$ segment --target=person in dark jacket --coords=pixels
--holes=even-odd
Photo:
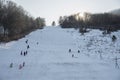
[[[69,49],[69,54],[71,51],[71,49]]]

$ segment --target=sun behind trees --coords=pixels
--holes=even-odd
[[[62,28],[77,28],[81,29],[78,31],[84,30],[87,31],[84,29],[89,28],[94,29],[107,30],[107,33],[110,33],[111,31],[120,30],[120,15],[116,15],[109,13],[105,13],[93,14],[85,12],[86,13],[82,14],[79,13],[68,16],[60,16],[59,20],[59,24],[60,24]],[[83,32],[85,31],[81,31]]]
[[[17,5],[17,4],[11,1],[1,0],[0,1],[0,27],[2,30],[1,29],[2,33],[0,35],[0,41],[8,41],[21,38],[22,37],[34,30],[40,28],[40,29],[44,27],[42,26],[45,26],[45,22],[44,18],[41,18],[39,17],[35,19],[31,16],[29,15],[27,11],[25,11],[22,7]]]

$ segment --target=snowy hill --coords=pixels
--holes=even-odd
[[[62,29],[58,26],[59,27],[45,27],[44,29],[35,31],[28,35],[24,38],[17,41],[13,41],[5,44],[0,43],[0,80],[120,80],[120,69],[117,68],[120,64],[120,60],[117,61],[118,65],[115,65],[115,61],[116,55],[119,59],[120,57],[120,31],[112,33],[113,34],[104,36],[101,31],[97,30],[92,30],[88,33],[85,33],[85,35],[81,35],[77,30],[73,29]],[[116,42],[112,42],[111,37],[114,34],[117,38]],[[26,55],[24,55],[24,51],[25,52],[27,51]],[[25,62],[24,66],[23,67],[23,62]],[[71,52],[69,52],[69,49],[71,49]],[[78,53],[78,50],[80,50],[80,53]],[[28,48],[28,44],[29,46],[31,48]]]

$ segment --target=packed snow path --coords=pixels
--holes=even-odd
[[[115,68],[113,63],[112,65],[111,62],[99,59],[99,58],[90,57],[86,54],[90,52],[89,51],[85,51],[82,45],[86,44],[87,43],[82,43],[81,41],[77,39],[76,35],[78,35],[77,30],[75,34],[74,32],[76,31],[73,29],[62,29],[59,27],[47,27],[44,29],[35,31],[28,35],[24,38],[17,41],[10,42],[5,44],[1,44],[0,47],[0,80],[120,80],[120,70]],[[20,69],[19,70],[19,65],[24,63],[25,62],[25,66]],[[27,51],[27,55],[25,56],[22,54],[21,56],[21,50],[22,52]],[[12,67],[10,69],[10,64],[13,63]],[[30,48],[28,50],[27,48],[28,44]],[[26,44],[25,41],[28,40],[28,41]],[[69,49],[71,49],[71,52],[69,52]],[[80,53],[78,53],[78,50],[80,50]],[[74,55],[73,57],[71,56]]]

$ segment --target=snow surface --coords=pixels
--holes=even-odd
[[[120,31],[112,33],[111,35],[102,35],[102,31],[96,30],[92,30],[88,33],[85,33],[85,35],[81,35],[78,31],[79,30],[71,29],[62,29],[58,26],[59,27],[45,27],[44,29],[35,31],[31,33],[24,38],[21,39],[17,41],[13,41],[5,44],[3,43],[0,44],[0,80],[120,80],[120,69],[116,68],[115,65],[115,57],[116,57],[120,58]],[[113,34],[117,37],[117,38],[116,42],[112,42],[111,38]],[[21,51],[23,52],[27,50],[28,52],[27,56],[21,55],[20,56]],[[23,63],[24,62],[25,62],[25,66],[21,69],[19,69],[19,65]],[[13,67],[11,69],[10,66],[11,63],[13,63]],[[28,38],[28,44],[24,43]],[[27,45],[31,46],[29,47],[31,48],[27,49]],[[120,60],[118,60],[118,65],[120,65]],[[80,53],[76,52],[80,49]],[[71,48],[71,52],[67,52],[70,50]],[[71,56],[74,55],[74,57]]]

